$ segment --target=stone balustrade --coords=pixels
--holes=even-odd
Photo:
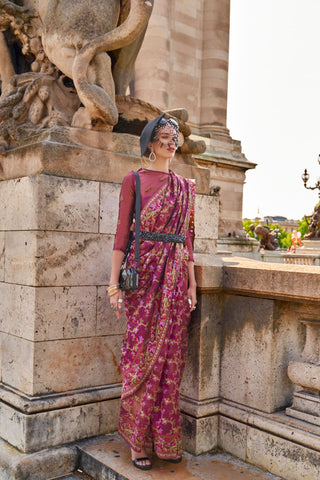
[[[190,326],[189,355],[186,374],[184,378],[182,406],[185,441],[186,448],[198,454],[219,447],[244,460],[264,468],[287,480],[317,479],[320,457],[320,429],[318,421],[319,403],[318,388],[320,384],[319,351],[320,293],[318,286],[320,277],[319,267],[265,263],[241,257],[224,257],[196,255],[197,278],[199,289],[199,306]],[[295,393],[297,389],[296,383],[309,391]]]

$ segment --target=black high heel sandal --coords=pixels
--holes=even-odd
[[[132,460],[132,464],[138,469],[143,470],[150,470],[152,467],[151,460],[147,457],[143,457],[139,458]],[[148,461],[151,463],[148,465],[139,465],[139,463],[137,463],[142,461]]]
[[[179,457],[175,459],[163,459],[166,461],[172,463],[180,463],[182,460],[182,456]]]

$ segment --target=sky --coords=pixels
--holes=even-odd
[[[318,190],[306,190],[301,179],[301,175],[306,167],[310,176],[308,185],[314,186],[320,176],[320,167],[318,160],[320,147],[320,0],[231,0],[228,107],[227,125],[233,138],[241,141],[243,152],[248,160],[258,164],[254,170],[247,170],[244,188],[243,217],[249,218],[281,215],[291,219],[301,219],[305,214],[310,215],[318,199]]]

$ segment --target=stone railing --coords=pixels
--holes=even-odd
[[[186,449],[200,453],[219,447],[242,459],[264,468],[288,480],[314,479],[318,477],[320,457],[319,397],[320,383],[319,339],[320,305],[320,269],[315,266],[289,265],[260,262],[238,257],[196,256],[199,305],[190,326],[189,355],[182,391],[183,429]]]
[[[295,255],[288,256],[284,255],[283,258],[283,263],[285,264],[306,265],[319,265],[319,258],[313,256],[301,255],[293,254]]]

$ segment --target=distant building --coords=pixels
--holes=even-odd
[[[263,224],[274,224],[278,225],[288,233],[292,233],[294,231],[292,230],[297,230],[299,226],[298,220],[290,219],[290,220],[283,216],[278,215],[276,216],[266,216],[262,218],[258,217],[257,217],[253,220],[254,222],[258,221],[262,223]],[[248,219],[243,219],[246,220]]]

